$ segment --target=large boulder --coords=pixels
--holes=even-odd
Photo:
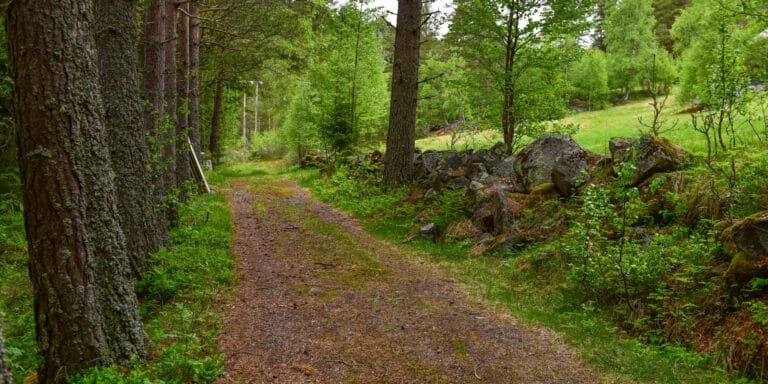
[[[585,151],[570,151],[562,155],[556,160],[552,170],[551,177],[552,182],[558,194],[563,197],[570,197],[575,193],[576,189],[583,185],[595,172],[601,166],[608,163],[608,158],[583,150]]]
[[[636,148],[636,159],[635,170],[630,183],[633,186],[637,186],[650,177],[657,173],[670,172],[678,170],[684,167],[691,159],[691,154],[684,149],[671,143],[668,139],[657,136],[645,135],[640,138]]]
[[[491,169],[491,175],[505,179],[511,179],[513,180],[517,178],[515,167],[516,156],[509,156],[498,161]]]
[[[571,180],[568,182],[578,184],[577,179],[584,171],[589,172],[588,165],[600,157],[578,145],[569,135],[554,135],[550,134],[541,137],[529,145],[520,152],[514,162],[515,171],[522,187],[529,192],[541,185],[554,182],[552,176],[558,159],[563,158],[559,172],[563,174],[560,180]],[[581,159],[572,166],[567,163],[576,159]]]
[[[732,259],[725,276],[727,281],[737,287],[742,287],[754,277],[768,277],[768,210],[737,221],[723,232],[721,239],[724,251]]]

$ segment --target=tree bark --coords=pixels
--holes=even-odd
[[[190,89],[189,84],[190,64],[190,39],[189,16],[189,2],[178,5],[177,18],[177,40],[176,47],[178,52],[177,71],[177,99],[176,144],[176,183],[180,188],[182,201],[187,199],[188,193],[186,186],[187,182],[192,180],[190,153],[187,137],[189,133],[189,99]]]
[[[3,334],[2,319],[2,311],[0,311],[0,384],[12,384],[12,375],[10,371],[10,367],[7,365],[5,357],[5,350]]]
[[[129,364],[132,354],[144,359],[144,330],[139,318],[137,300],[132,286],[123,233],[120,228],[110,164],[107,135],[103,120],[104,112],[98,81],[99,77],[94,36],[93,3],[70,0],[13,1],[10,6],[8,19],[9,51],[11,57],[15,115],[23,192],[24,214],[28,245],[30,278],[33,287],[37,342],[43,362],[38,373],[39,384],[64,383],[66,376],[100,364]]]
[[[213,110],[211,120],[211,128],[209,142],[209,151],[211,152],[212,158],[214,163],[218,164],[221,155],[220,140],[220,132],[222,113],[224,85],[223,82],[222,75],[218,74],[216,81]]]
[[[189,37],[190,57],[189,66],[190,70],[189,77],[189,124],[190,138],[199,158],[202,151],[201,141],[200,118],[200,77],[201,79],[200,58],[201,32],[199,14],[199,5],[198,0],[192,0],[189,5],[190,21]]]
[[[136,69],[138,65],[135,50],[137,39],[135,31],[136,19],[136,0],[97,0],[96,5],[96,38],[100,84],[105,108],[105,122],[110,148],[110,156],[114,169],[118,208],[121,219],[120,223],[125,235],[129,260],[133,276],[137,277],[145,271],[147,255],[160,249],[168,238],[166,226],[158,226],[156,209],[160,203],[147,196],[146,191],[151,182],[148,170],[150,166],[148,146],[142,124],[142,115],[139,96],[139,86]]]
[[[164,102],[164,75],[165,71],[164,28],[164,16],[165,9],[162,0],[157,0],[151,2],[145,9],[143,17],[143,90],[146,101],[144,111],[144,127],[150,140],[151,175],[153,183],[152,193],[154,198],[158,203],[158,209],[156,228],[161,229],[164,235],[168,225],[164,202],[168,191],[165,186],[164,178],[165,166],[163,159],[164,144],[163,117],[165,113]],[[166,235],[163,239],[163,245],[167,246],[169,242]]]
[[[160,124],[164,111],[163,99],[164,91],[163,77],[165,64],[165,53],[163,47],[164,33],[163,18],[164,8],[160,1],[153,1],[145,8],[143,18],[143,39],[142,43],[144,56],[143,65],[143,91],[147,102],[144,111],[144,126],[150,136],[156,139],[159,134]]]
[[[415,129],[418,94],[419,54],[422,4],[422,0],[398,0],[397,28],[396,32],[390,110],[390,117],[385,158],[384,181],[387,186],[398,186],[411,182],[414,176],[413,167],[413,161],[415,149]]]
[[[163,8],[163,26],[164,30],[162,43],[164,52],[163,91],[164,112],[163,119],[163,134],[161,134],[161,140],[163,147],[161,163],[165,166],[162,179],[162,184],[166,196],[173,193],[177,185],[177,166],[176,151],[177,133],[176,129],[177,119],[177,74],[176,41],[177,15],[175,0],[160,0],[159,2]],[[166,206],[166,213],[167,219],[171,226],[175,226],[178,222],[178,208],[174,198],[168,198]]]

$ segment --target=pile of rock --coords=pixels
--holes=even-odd
[[[417,189],[427,199],[445,189],[465,189],[474,203],[474,215],[465,223],[459,223],[443,230],[452,237],[473,237],[478,241],[477,252],[513,246],[526,242],[559,235],[562,231],[564,222],[562,202],[577,193],[584,185],[606,179],[613,174],[613,165],[633,160],[636,166],[630,183],[636,186],[658,173],[679,170],[691,159],[689,153],[663,138],[647,136],[640,138],[615,138],[610,141],[611,158],[585,150],[568,135],[544,135],[515,155],[510,155],[501,143],[487,150],[471,151],[427,151],[416,155]],[[534,210],[536,218],[524,217],[523,212]],[[434,226],[429,226],[430,236],[436,237]]]

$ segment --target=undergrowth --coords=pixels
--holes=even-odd
[[[230,253],[232,230],[231,217],[226,203],[222,197],[215,195],[194,197],[189,203],[180,205],[181,225],[171,231],[172,249],[160,251],[150,257],[149,271],[136,283],[141,305],[140,309],[149,339],[149,363],[131,368],[109,367],[93,369],[71,379],[72,383],[156,384],[185,383],[207,383],[215,381],[222,372],[223,357],[217,351],[217,334],[221,327],[221,303],[236,280],[234,261]],[[31,288],[26,269],[27,256],[20,202],[16,197],[7,196],[0,208],[0,277],[0,303],[5,314],[4,322],[8,356],[17,384],[33,375],[40,362],[36,352]]]

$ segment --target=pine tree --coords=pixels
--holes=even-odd
[[[126,236],[129,258],[134,276],[139,276],[145,269],[147,256],[167,244],[168,235],[166,226],[159,223],[156,210],[159,206],[159,201],[147,197],[146,191],[151,182],[148,171],[150,166],[149,149],[143,125],[139,94],[139,85],[136,70],[138,62],[134,48],[137,41],[136,30],[136,1],[97,0],[96,5],[96,41],[98,52],[99,77],[105,108],[105,123],[108,133],[111,159],[114,169],[117,198],[121,226]]]
[[[422,0],[398,0],[397,28],[396,32],[391,95],[389,126],[384,164],[384,183],[389,186],[398,186],[411,182],[414,176],[413,163],[415,148],[415,132],[418,97],[419,73],[419,51],[422,21],[421,17],[422,7]]]
[[[33,285],[37,340],[42,363],[37,375],[40,384],[64,383],[67,376],[89,367],[102,364],[130,364],[132,357],[143,358],[145,334],[138,313],[138,302],[132,286],[123,233],[119,223],[102,99],[98,83],[99,75],[94,37],[94,3],[68,0],[40,0],[36,1],[14,1],[9,8],[8,27],[14,89],[14,106],[19,145],[25,225],[28,243],[30,281]]]

